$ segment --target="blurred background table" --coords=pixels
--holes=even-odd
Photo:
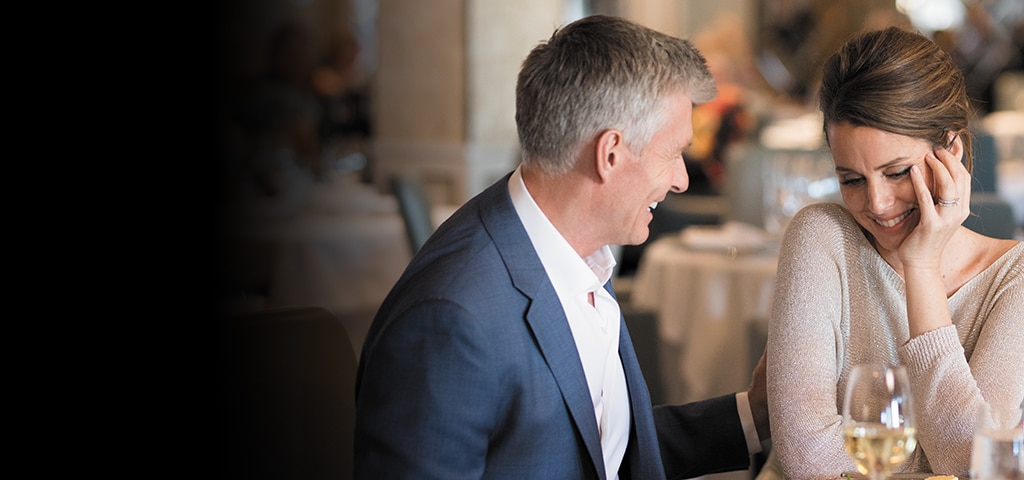
[[[354,174],[335,173],[318,180],[295,175],[282,182],[282,193],[270,198],[251,195],[233,206],[226,226],[224,272],[233,291],[227,292],[227,308],[243,311],[256,308],[291,306],[320,306],[338,316],[345,324],[357,353],[375,312],[413,256],[395,197],[359,180]],[[453,211],[450,205],[431,206],[434,225],[438,224]]]
[[[653,310],[658,318],[658,348],[662,363],[662,382],[667,403],[682,403],[747,389],[753,367],[764,345],[752,345],[750,331],[765,331],[778,258],[770,244],[758,252],[744,252],[725,248],[719,251],[692,248],[683,243],[681,235],[662,236],[648,247],[641,261],[632,286],[631,300],[636,306]]]

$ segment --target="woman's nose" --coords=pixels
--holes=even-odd
[[[886,212],[893,203],[894,193],[891,186],[883,184],[873,184],[869,182],[867,186],[867,197],[869,210],[873,213],[878,214],[882,214]]]

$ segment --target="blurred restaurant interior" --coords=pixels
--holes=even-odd
[[[220,117],[221,165],[219,194],[218,307],[231,316],[275,307],[320,307],[341,319],[356,355],[373,314],[426,235],[462,203],[516,167],[518,155],[514,114],[514,89],[518,68],[529,50],[559,26],[592,12],[619,15],[673,35],[690,38],[704,54],[719,83],[719,97],[694,110],[695,142],[686,159],[691,182],[688,192],[671,195],[655,212],[650,237],[644,245],[619,247],[615,284],[628,318],[656,402],[683,402],[744,389],[761,349],[775,268],[774,249],[789,217],[807,203],[838,200],[838,189],[815,104],[816,72],[824,58],[858,30],[893,25],[919,30],[944,46],[962,65],[976,109],[976,164],[969,227],[992,236],[1024,239],[1024,2],[1017,0],[457,0],[226,0],[222,28]]]

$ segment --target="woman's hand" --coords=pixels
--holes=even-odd
[[[747,392],[747,396],[758,435],[760,440],[764,441],[771,438],[770,421],[767,396],[766,363],[767,348],[766,347],[752,374],[752,380]]]
[[[939,268],[942,253],[949,240],[970,213],[971,174],[961,162],[963,144],[958,134],[954,139],[949,149],[936,148],[925,157],[925,164],[930,168],[934,192],[928,188],[924,173],[916,164],[911,170],[911,178],[919,203],[920,222],[899,248],[899,255],[904,268]]]
[[[909,334],[911,339],[928,332],[951,324],[947,301],[949,290],[942,275],[942,262],[945,248],[970,211],[970,188],[971,176],[960,160],[963,149],[963,142],[957,136],[948,150],[944,148],[936,148],[925,157],[925,163],[931,172],[933,191],[927,187],[924,173],[919,165],[911,167],[911,178],[919,204],[920,222],[901,245],[898,252],[902,263],[907,300]]]

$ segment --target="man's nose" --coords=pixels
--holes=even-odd
[[[689,178],[684,161],[680,160],[674,169],[673,174],[673,180],[670,189],[673,192],[678,193],[682,193],[688,189],[689,185]]]

